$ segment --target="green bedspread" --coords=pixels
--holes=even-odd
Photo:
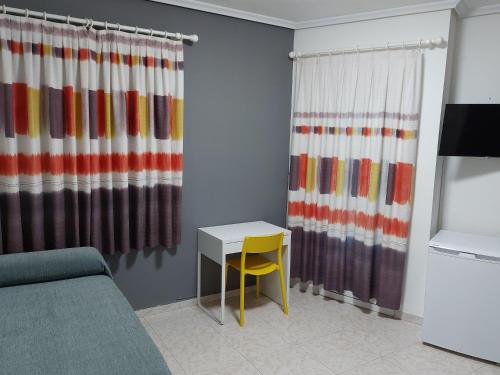
[[[101,257],[94,249],[83,250],[79,249],[65,260],[60,258],[50,261],[44,259],[33,262],[27,259],[20,259],[14,262],[2,258],[36,255],[31,253],[0,257],[0,276],[7,261],[12,268],[16,262],[28,283],[24,283],[14,271],[7,277],[5,271],[0,278],[0,285],[9,285],[0,287],[0,374],[5,375],[84,375],[97,374],[141,375],[171,374],[162,357],[126,300],[109,276],[109,271]],[[59,251],[75,251],[76,249],[43,252],[56,259]],[[45,265],[37,272],[37,266],[40,262]],[[18,285],[12,285],[12,277]],[[86,271],[81,273],[82,266]]]

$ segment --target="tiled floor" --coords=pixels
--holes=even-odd
[[[318,374],[373,375],[377,374],[474,375],[500,375],[500,367],[454,354],[422,344],[420,340],[420,326],[415,324],[380,316],[360,309],[351,305],[294,289],[290,291],[290,313],[286,318],[277,304],[264,297],[256,300],[251,293],[247,295],[245,328],[240,328],[237,321],[238,313],[238,297],[228,298],[226,305],[226,324],[222,327],[189,301],[137,312],[143,323],[164,356],[173,374],[288,374],[314,375]],[[216,301],[211,308],[217,312]]]

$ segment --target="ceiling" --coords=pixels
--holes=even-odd
[[[331,17],[350,14],[384,9],[419,4],[434,1],[432,0],[327,0],[255,0],[251,1],[247,0],[205,0],[205,2],[241,10],[254,13],[263,14],[272,17],[280,18],[296,22],[307,21],[318,18]]]
[[[391,16],[449,9],[456,9],[460,16],[472,16],[489,13],[500,13],[500,0],[365,0],[202,0],[150,0],[164,3],[261,22],[295,29],[364,20]]]
[[[468,6],[473,7],[482,7],[494,5],[498,5],[499,3],[499,1],[495,0],[465,0]]]

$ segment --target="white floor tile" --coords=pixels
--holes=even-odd
[[[456,375],[469,374],[474,371],[479,369],[484,366],[483,362],[473,360],[467,357],[462,356],[419,343],[388,356],[399,366],[408,373],[414,375]]]
[[[328,336],[310,339],[303,344],[313,358],[322,363],[335,373],[341,373],[379,358],[373,347],[365,343],[362,338],[358,335],[356,331],[348,330],[344,330]]]
[[[178,361],[168,349],[161,338],[155,330],[151,328],[151,327],[145,320],[141,319],[142,322],[148,332],[161,353],[170,370],[173,375],[184,375],[186,374],[184,370]]]
[[[179,347],[172,350],[173,355],[181,364],[188,374],[259,374],[258,370],[237,351],[219,340],[211,340],[197,343],[193,341],[191,345]]]
[[[473,372],[473,375],[500,375],[500,365],[487,365]]]
[[[281,306],[263,296],[256,300],[253,292],[246,294],[245,311],[245,327],[239,327],[239,297],[227,298],[225,308],[226,324],[221,326],[191,302],[184,302],[176,306],[161,306],[138,313],[142,322],[161,352],[174,375],[207,374],[245,374],[356,375],[421,375],[500,375],[500,367],[455,354],[421,343],[421,327],[415,324],[380,316],[350,305],[292,288],[290,292],[290,304],[288,317],[284,315]],[[220,302],[216,300],[204,304],[215,314],[220,314]]]
[[[241,354],[250,361],[262,374],[269,375],[279,374],[288,375],[301,375],[305,374],[316,375],[322,375],[333,374],[329,369],[319,362],[312,358],[308,352],[298,345],[277,345],[270,348],[261,346],[256,343],[249,343],[248,347]]]
[[[392,360],[385,358],[380,358],[373,361],[367,363],[363,365],[357,367],[349,371],[343,373],[342,375],[399,375],[406,374],[406,372],[398,366]]]
[[[215,333],[211,325],[211,321],[209,317],[197,307],[190,307],[144,318],[151,327],[162,339],[168,349],[184,344],[185,341],[200,340],[212,337]]]
[[[407,348],[413,345],[421,343],[421,326],[415,324],[389,318],[379,317],[372,320],[371,324],[367,325],[363,328],[355,327],[354,330],[362,337],[364,342],[372,347],[375,353],[382,356]]]

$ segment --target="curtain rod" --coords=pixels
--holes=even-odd
[[[368,47],[358,48],[334,49],[330,51],[323,51],[307,53],[295,52],[293,51],[289,53],[289,58],[291,59],[313,57],[341,54],[349,54],[361,52],[365,52],[395,49],[418,48],[431,48],[443,46],[445,45],[445,39],[441,37],[429,39],[420,39],[422,40],[408,42],[388,43],[384,45],[380,45]]]
[[[161,31],[150,29],[140,28],[136,26],[123,26],[117,23],[116,24],[107,22],[98,21],[94,21],[90,19],[85,19],[68,16],[57,15],[44,12],[32,11],[28,9],[24,9],[9,7],[3,5],[0,11],[4,14],[18,15],[27,17],[66,23],[76,25],[81,25],[89,27],[99,27],[99,28],[115,30],[140,34],[146,34],[152,36],[156,36],[170,38],[178,40],[186,40],[194,43],[198,41],[198,35],[195,34],[191,35],[186,35],[179,33],[173,33],[165,31]]]

